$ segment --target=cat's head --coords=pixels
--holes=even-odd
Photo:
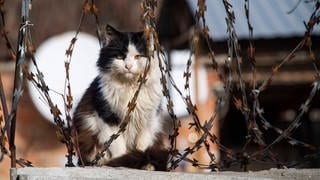
[[[146,45],[145,41],[143,37],[143,32],[121,32],[115,29],[109,25],[107,25],[104,30],[106,31],[102,34],[102,48],[100,52],[100,56],[97,62],[97,65],[101,73],[107,73],[115,77],[125,81],[130,80],[136,79],[144,70],[147,63],[146,50]]]

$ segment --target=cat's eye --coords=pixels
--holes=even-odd
[[[147,56],[142,55],[138,54],[140,55],[136,55],[133,57],[137,60],[141,60],[140,59]]]
[[[123,54],[117,54],[116,57],[118,59],[125,59],[125,55]]]

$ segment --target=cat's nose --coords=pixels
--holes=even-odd
[[[126,69],[129,70],[132,68],[132,64],[130,63],[126,63],[125,66]]]

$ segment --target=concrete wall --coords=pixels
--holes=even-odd
[[[201,173],[162,172],[148,171],[137,170],[122,168],[117,168],[103,167],[99,168],[95,167],[91,167],[83,168],[76,167],[74,168],[27,168],[11,169],[11,180],[80,180],[100,180],[104,179],[127,180],[133,179],[137,180],[141,179],[156,180],[164,180],[168,179],[179,180],[205,180],[209,179],[218,180],[224,180],[231,179],[235,180],[250,179],[286,179],[290,180],[294,179],[301,180],[301,179],[316,180],[320,179],[320,169],[303,169],[299,170],[295,169],[272,169],[267,171],[247,172],[223,172]]]

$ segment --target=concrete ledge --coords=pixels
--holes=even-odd
[[[168,179],[179,180],[223,180],[233,179],[233,180],[256,179],[264,180],[267,179],[286,179],[290,180],[295,179],[299,180],[301,179],[316,180],[320,179],[320,169],[274,169],[262,171],[250,172],[229,172],[231,171],[223,172],[201,173],[192,173],[170,172],[161,172],[137,170],[122,168],[100,167],[102,168],[94,167],[87,167],[85,168],[76,167],[72,168],[25,168],[11,169],[11,180],[80,180],[100,180],[104,179],[125,180],[135,179],[136,180],[140,179],[157,180],[164,180]]]

